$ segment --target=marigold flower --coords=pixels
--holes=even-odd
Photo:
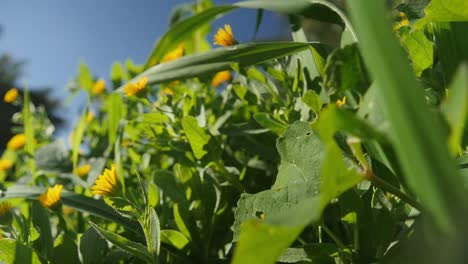
[[[61,194],[63,187],[63,185],[59,184],[57,184],[52,187],[47,189],[47,191],[39,196],[39,202],[45,207],[51,209],[53,209],[58,208],[56,207],[60,205]]]
[[[15,88],[11,88],[11,89],[7,91],[7,92],[4,96],[4,102],[8,103],[12,103],[13,102],[18,98],[19,94],[18,90]]]
[[[7,225],[11,223],[12,219],[12,213],[11,215],[12,208],[11,203],[7,201],[0,203],[0,224],[5,225]]]
[[[211,84],[212,86],[216,87],[220,86],[223,82],[226,82],[230,80],[231,79],[231,75],[230,71],[226,70],[227,71],[223,71],[216,73],[216,74],[213,78]]]
[[[137,95],[144,91],[146,88],[148,82],[148,78],[147,77],[143,77],[135,83],[129,83],[124,87],[124,91],[127,96],[132,96]]]
[[[13,162],[7,159],[0,159],[0,172],[9,170],[13,165]]]
[[[75,174],[79,176],[79,177],[83,177],[87,176],[91,168],[91,165],[89,164],[85,164],[81,166],[80,166],[75,169]]]
[[[161,61],[161,63],[172,61],[177,59],[183,56],[184,54],[184,49],[185,45],[183,42],[182,44],[178,44],[180,45],[175,49],[171,51],[164,56]]]
[[[214,37],[214,44],[216,44],[222,46],[231,46],[238,43],[237,42],[236,39],[235,39],[230,25],[224,25],[224,29],[222,28],[218,29],[218,30]]]
[[[339,108],[345,105],[346,103],[346,96],[343,97],[343,98],[336,101],[337,108],[338,106]]]
[[[106,84],[104,80],[102,79],[100,79],[94,83],[92,89],[92,94],[97,95],[102,93],[106,88]]]
[[[11,150],[17,150],[21,148],[25,145],[26,141],[26,137],[25,134],[21,133],[14,136],[9,140],[7,144],[7,148]]]
[[[91,187],[92,192],[93,194],[109,196],[109,197],[116,196],[119,194],[120,190],[120,183],[119,183],[115,166],[113,164],[110,170],[106,168],[103,173],[103,174],[99,176],[95,183],[95,185]]]

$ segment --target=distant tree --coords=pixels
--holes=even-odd
[[[10,103],[5,103],[3,100],[5,94],[10,88],[15,87],[19,89],[20,97],[24,93],[18,85],[18,81],[23,73],[24,62],[15,60],[9,54],[2,54],[0,57],[0,120],[1,127],[0,132],[0,150],[4,150],[6,143],[13,135],[11,130],[14,125],[12,118],[14,114],[22,110],[21,107]],[[44,106],[48,116],[52,123],[57,127],[63,123],[63,120],[53,113],[59,105],[59,101],[52,99],[50,95],[51,88],[30,88],[30,97],[35,106]]]

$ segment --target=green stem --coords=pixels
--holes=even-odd
[[[374,185],[383,190],[393,194],[395,195],[419,211],[423,211],[423,206],[416,200],[412,197],[403,192],[399,189],[382,179],[372,174],[369,178],[369,179]]]

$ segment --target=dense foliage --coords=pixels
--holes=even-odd
[[[282,1],[257,0],[222,6],[212,6],[208,0],[180,7],[173,15],[171,28],[159,39],[145,64],[136,66],[132,61],[113,64],[109,82],[94,76],[85,64],[79,65],[79,72],[70,93],[86,92],[88,100],[67,142],[53,139],[49,119],[31,103],[27,91],[21,99],[13,90],[4,97],[5,102],[21,106],[23,110],[15,115],[17,134],[9,141],[0,161],[1,200],[0,205],[0,262],[13,263],[427,263],[462,263],[467,254],[464,248],[467,230],[466,182],[468,175],[468,130],[466,126],[468,114],[468,37],[468,2],[461,0],[405,1],[385,9],[383,1],[348,0],[350,15],[328,1],[318,0]],[[292,24],[292,42],[245,43],[235,38],[237,28],[228,25],[217,30],[213,40],[207,38],[210,21],[238,8],[258,8],[257,30],[264,9],[288,15]],[[298,22],[299,15],[342,26],[341,47],[332,47],[322,43],[308,42]],[[211,49],[212,41],[221,47]]]

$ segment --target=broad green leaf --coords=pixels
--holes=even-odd
[[[447,100],[443,103],[442,108],[443,113],[448,122],[450,127],[449,146],[452,154],[456,154],[461,153],[464,146],[461,145],[463,137],[464,130],[468,121],[468,65],[463,63],[456,74],[448,92]]]
[[[464,21],[468,21],[468,2],[464,0],[432,0],[429,4],[425,9],[425,17],[418,21],[415,26],[418,27],[422,26],[427,23],[434,22],[447,22]]]
[[[204,147],[209,141],[211,137],[204,129],[199,126],[196,118],[189,116],[187,116],[182,119],[182,125],[190,144],[196,158],[201,159],[207,152]]]
[[[193,37],[193,32],[197,29],[206,25],[221,14],[234,10],[236,7],[228,5],[223,6],[219,6],[213,7],[193,16],[183,20],[171,26],[170,30],[165,33],[157,43],[151,53],[146,63],[145,68],[148,68],[158,63],[163,57],[167,53],[176,48],[179,44],[183,43],[187,39]]]
[[[87,65],[83,62],[81,62],[79,66],[79,71],[78,80],[81,87],[87,91],[90,92],[94,83],[92,74],[90,70]]]
[[[426,36],[422,30],[413,30],[415,31],[407,32],[403,33],[401,40],[403,45],[407,51],[413,67],[414,71],[417,76],[421,76],[422,72],[426,69],[431,67],[433,64],[434,57],[433,59],[434,48],[432,43]]]
[[[137,224],[123,217],[117,213],[110,207],[101,200],[97,200],[81,195],[69,191],[63,190],[61,196],[61,200],[63,204],[74,209],[91,214],[104,219],[115,222],[135,232],[139,232],[139,228]],[[32,200],[36,200],[39,195],[45,192],[46,188],[37,187],[33,187],[22,185],[15,185],[10,187],[5,191],[0,191],[1,200],[15,198],[23,198]]]
[[[274,119],[267,113],[255,113],[254,115],[254,119],[263,127],[268,129],[279,136],[280,136],[284,133],[287,128],[287,125],[278,121]]]
[[[185,236],[180,232],[176,230],[161,230],[161,242],[169,245],[173,246],[179,250],[184,248],[189,242],[189,241],[186,236]]]
[[[363,56],[370,72],[374,77],[382,97],[383,108],[391,126],[391,137],[395,150],[404,172],[404,177],[425,208],[435,220],[439,227],[446,231],[454,231],[454,221],[464,214],[465,208],[463,204],[464,197],[459,178],[453,176],[458,174],[444,141],[444,135],[441,124],[430,112],[425,102],[423,91],[420,87],[411,73],[411,69],[404,57],[387,20],[383,2],[356,0],[349,3],[357,30],[360,38]]]
[[[0,239],[0,262],[3,263],[21,264],[25,263],[32,264],[42,264],[37,254],[30,248],[12,239],[6,238],[2,238],[4,239]]]
[[[131,241],[126,238],[106,230],[101,228],[92,222],[90,224],[102,237],[121,249],[138,258],[149,263],[152,263],[152,256],[148,252],[145,246],[142,245],[142,244]]]
[[[260,8],[290,15],[301,15],[306,17],[324,22],[338,24],[344,27],[341,44],[343,46],[350,44],[357,41],[357,37],[351,24],[345,13],[339,8],[331,2],[322,0],[296,0],[292,2],[281,0],[251,0],[249,1],[244,1],[235,3],[236,6],[247,8]]]
[[[258,64],[281,57],[287,56],[301,51],[307,49],[311,45],[321,47],[325,45],[317,43],[273,42],[272,42],[270,43],[260,43],[242,44],[229,47],[224,47],[201,53],[185,56],[179,59],[165,63],[159,64],[152,67],[130,81],[133,82],[144,76],[147,76],[149,84],[166,83],[175,80],[187,79],[187,78],[207,76],[220,71],[230,69],[232,65],[237,64],[243,67]],[[120,87],[119,89],[120,93],[124,87]]]
[[[105,252],[107,248],[107,241],[101,238],[94,228],[90,227],[85,231],[81,237],[79,245],[79,249],[83,260],[83,264],[98,264],[103,257]]]
[[[255,220],[246,222],[242,225],[240,239],[237,245],[232,262],[233,264],[256,263],[268,264],[269,263],[276,263],[277,260],[288,246],[292,243],[302,230],[301,227],[292,228],[290,227],[281,227],[269,225],[258,220]]]

